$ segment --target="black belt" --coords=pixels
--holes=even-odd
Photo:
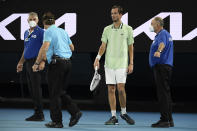
[[[60,57],[55,59],[59,60],[70,61],[70,58],[64,58],[63,58]]]

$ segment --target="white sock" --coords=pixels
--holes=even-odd
[[[126,106],[125,108],[121,108],[121,114],[124,115],[122,114],[127,114],[126,110]]]
[[[112,117],[115,116],[116,118],[116,110],[111,110]]]

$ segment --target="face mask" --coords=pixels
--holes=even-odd
[[[150,32],[154,32],[154,29],[152,25],[149,27]]]
[[[30,27],[34,27],[38,24],[34,21],[29,21],[29,25]]]

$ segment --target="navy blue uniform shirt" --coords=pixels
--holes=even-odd
[[[43,41],[44,30],[38,26],[37,25],[32,33],[29,32],[29,30],[26,30],[24,34],[24,57],[25,59],[29,59],[36,58],[38,55],[40,49],[42,45]]]
[[[173,41],[171,35],[164,29],[162,29],[155,37],[155,38],[150,48],[149,61],[150,66],[153,67],[157,64],[166,64],[172,66],[173,66]],[[154,53],[157,51],[160,44],[160,43],[164,43],[165,47],[162,52],[160,56],[160,58],[154,56]]]

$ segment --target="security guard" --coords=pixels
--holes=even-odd
[[[43,15],[43,21],[44,27],[46,30],[44,34],[44,40],[43,46],[42,46],[36,61],[33,67],[32,67],[35,72],[44,68],[40,66],[40,62],[41,62],[47,58],[48,64],[49,62],[48,73],[48,83],[50,99],[50,114],[52,121],[52,122],[45,124],[46,127],[53,128],[62,128],[63,126],[62,121],[61,102],[66,105],[68,111],[71,115],[71,117],[69,125],[70,127],[76,125],[79,120],[82,115],[82,114],[77,106],[72,100],[70,96],[66,94],[66,89],[69,79],[71,71],[71,62],[70,58],[72,55],[72,51],[74,51],[74,46],[68,35],[66,31],[62,29],[55,26],[55,19],[53,14],[49,12]]]
[[[40,72],[34,72],[32,71],[32,67],[35,62],[35,61],[43,42],[43,38],[44,30],[40,28],[37,24],[38,24],[38,17],[37,13],[33,12],[29,13],[28,21],[30,28],[31,29],[26,30],[24,34],[24,50],[20,60],[18,63],[17,68],[17,72],[21,72],[23,69],[23,65],[25,61],[26,63],[26,69],[27,75],[26,73],[27,78],[28,86],[33,100],[35,109],[35,113],[30,117],[25,120],[30,121],[43,121],[44,119],[42,103],[41,82],[41,76]],[[42,65],[46,63],[42,62],[40,64]]]

